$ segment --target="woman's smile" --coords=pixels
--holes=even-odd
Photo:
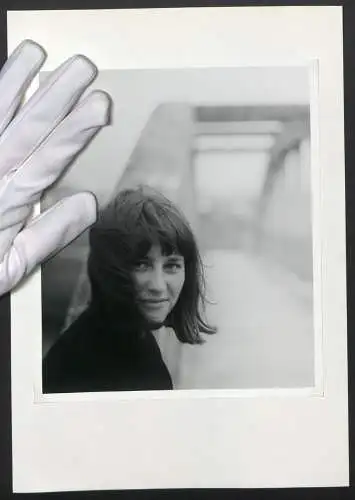
[[[169,307],[169,301],[168,299],[156,300],[147,299],[145,300],[140,300],[138,301],[142,308],[151,309],[158,309],[166,307]]]
[[[141,299],[140,302],[145,305],[150,306],[156,306],[164,304],[168,302],[168,299],[161,299],[157,300],[151,299]]]

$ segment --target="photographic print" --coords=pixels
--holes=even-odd
[[[44,392],[74,392],[106,390],[291,388],[313,387],[315,381],[314,344],[310,145],[310,91],[312,66],[299,66],[153,70],[101,71],[94,85],[107,89],[114,103],[110,127],[103,131],[62,180],[48,193],[42,205],[49,206],[64,196],[83,190],[93,190],[99,198],[99,221],[93,228],[42,267],[43,367]],[[143,283],[143,291],[133,288],[136,277]],[[156,250],[158,255],[149,263],[150,252]]]
[[[24,39],[32,39],[44,47],[49,56],[31,93],[67,58],[82,53],[97,65],[98,75],[90,89],[104,89],[112,98],[110,125],[100,132],[41,201],[42,211],[63,197],[83,190],[96,193],[99,216],[93,226],[29,277],[11,296],[11,360],[13,481],[14,492],[125,490],[187,488],[277,488],[344,486],[349,484],[344,179],[342,12],[340,8],[285,7],[281,8],[215,8],[9,12],[8,17],[9,53]]]

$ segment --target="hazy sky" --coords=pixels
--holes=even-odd
[[[195,167],[196,185],[199,195],[201,201],[207,198],[215,200],[226,200],[227,198],[234,200],[233,205],[236,211],[241,214],[248,210],[252,203],[258,196],[264,179],[267,162],[267,154],[262,152],[257,152],[249,153],[242,152],[238,153],[200,153],[195,156]]]

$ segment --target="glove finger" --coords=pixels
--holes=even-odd
[[[101,128],[108,123],[109,115],[110,100],[107,94],[101,91],[94,91],[85,98],[41,145],[27,161],[10,177],[0,182],[0,260],[11,245],[13,240],[24,224],[31,213],[32,207],[40,198],[44,190],[57,180],[67,166],[88,143]]]
[[[11,247],[13,243],[13,241],[16,236],[21,230],[32,213],[34,207],[30,206],[25,206],[16,215],[19,219],[21,216],[21,222],[18,222],[0,231],[0,262],[4,257]]]
[[[84,91],[95,78],[97,71],[95,66],[85,56],[77,55],[67,60],[48,77],[45,82],[26,103],[7,128],[0,138],[0,177],[17,169],[63,119],[75,105]]]
[[[44,62],[46,57],[45,51],[37,44],[30,40],[25,40],[14,50],[2,68],[0,74],[0,135],[13,117],[20,105],[27,89],[35,76]]]
[[[37,217],[17,235],[11,248],[6,254],[0,265],[0,295],[14,287],[22,278],[30,273],[36,266],[55,254],[65,247],[91,225],[95,222],[97,211],[96,199],[91,193],[83,192],[63,199],[45,212]]]

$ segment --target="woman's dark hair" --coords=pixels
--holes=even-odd
[[[124,320],[129,323],[129,318],[136,318],[136,323],[144,322],[135,303],[135,294],[131,272],[138,261],[146,256],[153,244],[160,244],[163,254],[168,255],[177,253],[183,256],[185,261],[185,280],[178,301],[168,316],[164,324],[173,328],[178,339],[182,342],[193,344],[203,343],[201,333],[211,334],[216,332],[215,328],[208,325],[202,316],[205,306],[205,282],[202,262],[195,238],[188,222],[184,216],[171,201],[161,194],[148,187],[142,186],[134,189],[127,189],[120,192],[99,215],[98,220],[92,227],[89,234],[90,250],[88,265],[88,273],[92,290],[92,303],[99,302],[111,308],[113,312],[123,316]]]

